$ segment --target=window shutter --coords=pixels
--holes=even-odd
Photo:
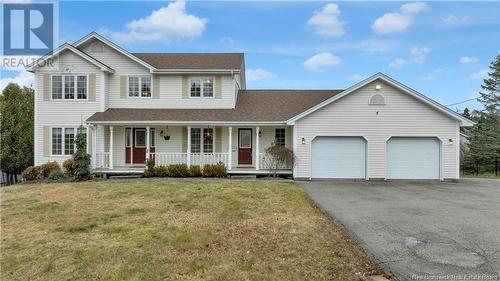
[[[48,126],[43,126],[43,154],[45,157],[49,157],[51,153],[50,148],[51,150],[50,144],[51,146],[51,138],[50,127]]]
[[[219,153],[217,152],[222,152],[222,144],[221,140],[222,136],[222,128],[220,127],[216,127],[215,130],[215,151],[213,152]]]
[[[160,95],[160,75],[153,75],[152,96],[153,99],[159,99]]]
[[[125,99],[127,96],[127,76],[120,76],[120,97],[121,99]]]
[[[182,98],[185,99],[189,98],[189,81],[188,76],[182,76]]]
[[[220,76],[216,76],[215,79],[215,98],[218,99],[222,98],[221,87],[221,78]]]
[[[187,127],[182,127],[182,153],[186,153],[187,151]]]
[[[48,74],[43,74],[43,100],[45,101],[49,101],[50,99],[50,95],[51,91],[50,86],[51,85],[50,80],[50,75]]]
[[[88,100],[94,102],[96,99],[96,75],[95,73],[91,73],[90,75],[89,73],[88,90]]]

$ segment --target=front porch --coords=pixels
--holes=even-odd
[[[274,144],[283,145],[292,148],[293,126],[253,126],[181,125],[159,125],[153,124],[145,126],[136,125],[96,124],[91,129],[92,141],[91,145],[92,165],[94,173],[123,175],[130,174],[143,174],[145,167],[145,160],[150,159],[155,160],[155,165],[185,164],[189,166],[223,163],[227,167],[229,175],[267,175],[275,172],[270,166],[269,156],[265,153],[265,149]],[[292,167],[280,167],[277,174],[284,175],[292,175]]]

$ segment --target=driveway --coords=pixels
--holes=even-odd
[[[500,180],[464,179],[457,183],[442,182],[298,182],[317,205],[337,222],[343,225],[347,231],[371,257],[385,269],[393,272],[396,280],[499,280],[500,270]]]

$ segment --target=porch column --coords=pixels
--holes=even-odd
[[[92,153],[91,151],[92,158],[91,160],[92,166],[95,170],[97,163],[97,129],[95,125],[93,126],[92,127]]]
[[[114,137],[113,130],[113,126],[111,126],[109,127],[110,131],[109,149],[109,169],[113,169],[113,150],[114,146],[113,141]]]
[[[232,168],[232,127],[230,127],[232,126],[228,127],[228,138],[229,136],[228,143],[228,170],[231,170]]]
[[[256,170],[259,170],[260,166],[260,159],[259,142],[259,132],[260,128],[258,125],[256,128],[256,144],[255,155],[256,153],[255,159],[256,159],[255,163]]]
[[[146,128],[146,160],[149,160],[150,158],[150,128],[148,125]]]
[[[191,126],[188,126],[187,129],[187,166],[190,167],[191,165]]]

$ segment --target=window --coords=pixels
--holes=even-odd
[[[204,128],[203,131],[203,153],[213,153],[213,129],[211,128]]]
[[[137,129],[135,131],[135,147],[146,147],[146,130],[142,129],[141,130]]]
[[[276,128],[275,131],[275,145],[285,146],[285,128]]]
[[[199,128],[192,128],[191,131],[191,153],[201,153],[201,129]]]
[[[61,155],[62,153],[62,128],[52,128],[52,154],[55,155]]]
[[[65,155],[71,155],[74,153],[75,147],[75,132],[74,128],[65,128],[65,133],[64,137],[65,141],[64,152]]]
[[[62,99],[62,76],[58,75],[56,76],[52,76],[52,99]]]
[[[379,94],[375,94],[370,98],[369,103],[371,105],[385,105],[385,100],[383,96]]]
[[[152,92],[151,89],[151,77],[144,77],[132,76],[128,78],[128,96],[131,97],[151,97]]]
[[[78,76],[77,77],[77,99],[87,99],[87,76],[80,75]]]
[[[214,82],[213,78],[209,77],[204,77],[206,78],[192,78],[190,84],[190,96],[193,97],[213,97],[214,95]]]
[[[125,146],[127,147],[131,147],[131,130],[130,128],[126,128],[125,133]]]
[[[52,128],[52,138],[51,136],[52,144],[52,155],[71,155],[75,153],[76,147],[76,141],[77,133],[82,134],[86,142],[87,140],[87,129],[78,127],[79,128],[69,127],[61,127],[57,128]],[[86,149],[86,147],[83,148]]]
[[[86,75],[52,75],[52,100],[74,100],[76,99],[83,100],[87,99],[88,80]]]

